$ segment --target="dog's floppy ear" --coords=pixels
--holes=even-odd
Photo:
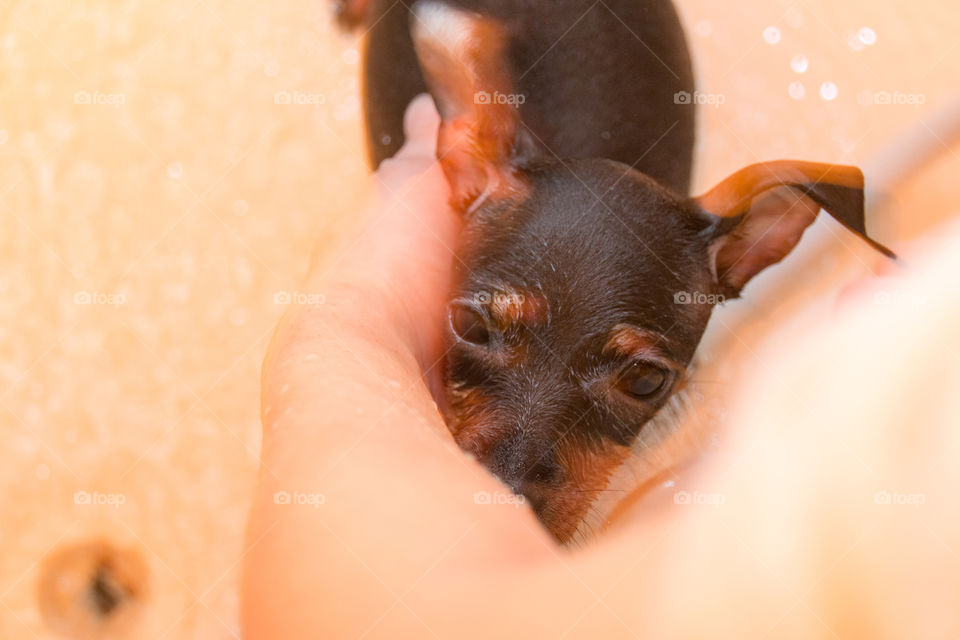
[[[436,104],[442,120],[438,139],[437,154],[450,185],[454,208],[469,212],[489,196],[505,196],[524,187],[515,170],[520,154],[521,138],[517,96],[513,94],[506,49],[508,43],[502,26],[495,21],[435,0],[420,0],[412,8],[411,32],[423,75]]]
[[[886,256],[896,258],[892,252],[867,236],[864,217],[864,181],[862,172],[856,167],[797,161],[782,160],[751,165],[733,174],[706,193],[694,199],[695,203],[714,219],[711,250],[716,276],[724,294],[735,298],[747,282],[765,268],[782,260],[797,245],[803,232],[815,219],[821,208]]]

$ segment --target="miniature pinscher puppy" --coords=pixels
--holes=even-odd
[[[370,28],[366,42],[364,87],[370,156],[375,167],[403,145],[402,114],[415,95],[429,90],[442,117],[437,154],[452,190],[452,205],[465,217],[449,310],[443,410],[456,441],[530,503],[545,526],[561,541],[568,540],[611,472],[625,460],[638,433],[680,386],[716,303],[736,297],[753,276],[787,256],[822,208],[885,254],[893,254],[865,237],[862,174],[857,168],[795,161],[768,162],[743,168],[700,197],[688,197],[694,137],[694,106],[683,97],[694,93],[692,66],[678,18],[669,0],[421,0],[410,6],[390,0],[341,1],[354,22],[365,16]]]

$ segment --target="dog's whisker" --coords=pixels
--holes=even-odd
[[[582,489],[580,490],[571,490],[571,492],[578,493],[591,492],[589,493],[608,492],[627,492],[623,489]]]

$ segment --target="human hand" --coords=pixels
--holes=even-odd
[[[310,270],[303,290],[323,296],[324,304],[291,308],[279,325],[264,362],[261,397],[263,430],[262,471],[251,523],[252,550],[247,558],[244,615],[251,637],[294,637],[315,630],[347,629],[370,622],[364,608],[398,589],[408,574],[422,571],[456,541],[456,555],[475,568],[497,562],[530,562],[553,555],[553,542],[529,510],[509,505],[491,506],[475,499],[477,493],[510,495],[508,490],[457,448],[435,405],[430,388],[438,379],[446,301],[459,222],[447,203],[448,187],[434,156],[438,117],[429,98],[422,97],[411,105],[406,121],[407,143],[394,159],[385,162],[371,179],[369,201],[362,211],[359,234]],[[337,583],[315,580],[319,576],[351,576],[354,585],[377,594],[345,608],[338,603],[336,616],[318,619],[316,610],[301,606],[278,617],[276,606],[314,596]],[[297,495],[320,508],[297,508]]]
[[[903,314],[887,320],[861,305],[807,337],[794,356],[777,355],[774,373],[764,372],[765,388],[744,389],[745,410],[735,415],[730,446],[715,464],[678,475],[677,482],[636,508],[634,524],[581,550],[559,550],[526,507],[477,501],[476,495],[509,495],[509,491],[454,445],[428,389],[427,376],[442,355],[440,334],[458,224],[446,204],[446,184],[432,157],[431,112],[422,103],[412,110],[409,145],[374,178],[375,196],[364,212],[363,231],[333,263],[315,267],[306,286],[326,296],[326,305],[293,309],[280,325],[264,364],[262,399],[263,438],[262,465],[245,559],[242,613],[246,638],[368,637],[488,637],[492,636],[593,637],[815,637],[835,628],[853,637],[902,637],[918,617],[907,610],[889,608],[927,578],[940,580],[934,593],[956,593],[936,571],[951,559],[942,552],[956,539],[955,518],[942,494],[956,483],[944,465],[935,474],[899,478],[905,440],[912,443],[917,470],[952,436],[949,411],[931,412],[956,378],[956,370],[924,385],[925,423],[907,422],[871,399],[872,389],[898,389],[916,351],[891,342],[883,352],[869,349],[885,336],[907,334],[939,348],[952,334],[917,325],[937,316],[947,328],[960,309],[956,296],[939,298],[939,314]],[[932,552],[912,511],[874,504],[873,493],[889,487],[921,487],[931,499],[922,524],[943,544]],[[938,629],[952,622],[933,598],[923,619]],[[821,366],[855,342],[863,346],[842,368]],[[905,362],[901,367],[884,366],[896,352]],[[678,502],[678,494],[709,499]],[[876,558],[898,560],[878,568]]]
[[[310,291],[331,292],[326,301],[339,310],[350,307],[364,317],[364,323],[384,321],[386,326],[377,326],[378,330],[400,333],[425,372],[432,374],[435,383],[441,353],[443,320],[460,221],[448,205],[449,188],[435,157],[439,117],[430,97],[425,94],[412,101],[405,118],[406,143],[397,155],[383,162],[370,179],[369,195],[360,211],[357,235],[338,249],[322,248],[307,277],[306,286]]]

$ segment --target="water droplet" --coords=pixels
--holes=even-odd
[[[359,52],[355,49],[351,48],[346,50],[343,54],[343,59],[347,64],[354,65],[358,63],[359,59]]]
[[[381,143],[384,145],[389,145],[391,142],[392,138],[388,135],[384,135],[381,139]]]
[[[239,199],[234,202],[232,206],[232,210],[234,214],[238,216],[242,216],[246,214],[249,209],[248,204],[244,199]]]
[[[822,84],[820,88],[820,94],[821,98],[827,101],[832,101],[838,96],[838,88],[835,83],[828,81]]]
[[[791,60],[790,65],[792,70],[797,73],[800,74],[804,73],[808,67],[808,60],[806,56],[802,54],[796,54]]]
[[[864,45],[861,41],[857,33],[849,33],[846,38],[848,46],[852,49],[856,51],[861,51],[864,49]]]
[[[45,480],[49,478],[50,474],[50,470],[47,464],[41,464],[36,467],[36,474],[37,478],[41,480]]]
[[[858,37],[859,41],[866,45],[873,45],[876,41],[877,36],[874,30],[869,27],[862,27],[858,32]]]
[[[601,134],[601,138],[605,140],[610,140],[611,138],[611,133],[608,131],[603,131]]]
[[[703,37],[709,37],[712,33],[712,24],[707,20],[700,20],[695,26],[695,30],[697,34]]]
[[[798,100],[804,99],[805,95],[805,87],[801,82],[795,81],[790,84],[788,88],[788,92],[791,98]]]
[[[763,39],[769,44],[776,44],[780,41],[781,37],[781,32],[777,27],[773,26],[769,26],[764,30],[763,35]]]
[[[168,165],[167,170],[168,174],[171,178],[176,179],[180,178],[182,174],[182,166],[180,162],[174,162]]]

